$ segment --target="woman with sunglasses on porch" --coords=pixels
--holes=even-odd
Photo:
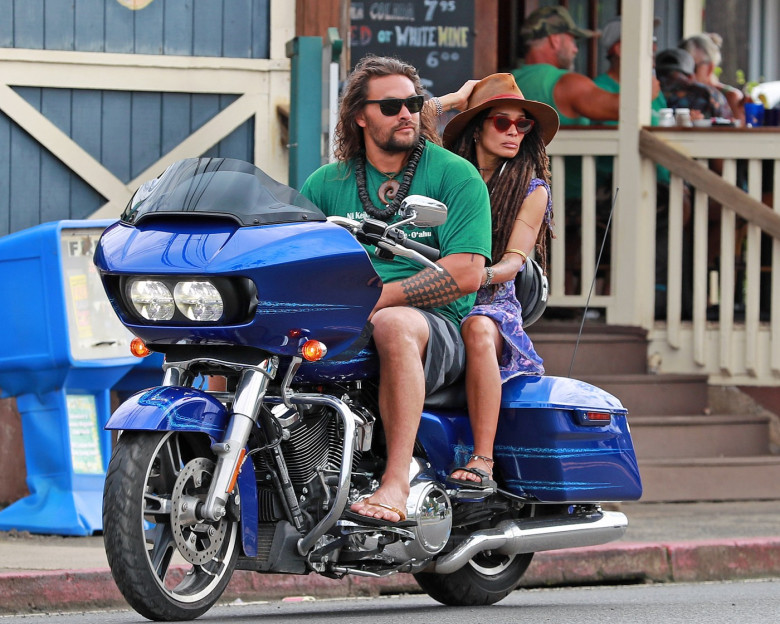
[[[461,329],[466,349],[466,384],[468,408],[474,441],[474,449],[467,462],[449,476],[449,483],[476,489],[495,490],[496,484],[493,478],[493,449],[501,399],[501,385],[517,375],[540,375],[544,373],[543,364],[522,326],[522,309],[515,295],[515,278],[524,268],[528,255],[537,249],[543,268],[545,264],[547,238],[552,222],[552,204],[549,183],[549,161],[545,148],[558,130],[559,120],[554,108],[540,102],[525,100],[511,74],[494,74],[483,79],[474,86],[466,109],[447,124],[443,137],[444,146],[468,160],[477,168],[486,184],[491,197],[493,266],[486,267],[475,307],[462,321]]]

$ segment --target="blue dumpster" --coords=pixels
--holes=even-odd
[[[29,494],[0,512],[0,530],[14,529],[46,534],[87,535],[102,530],[102,490],[111,450],[111,436],[104,428],[110,414],[110,389],[139,362],[128,351],[133,335],[120,324],[106,296],[91,258],[101,233],[112,221],[82,220],[47,223],[0,238],[0,325],[6,329],[0,360],[0,397],[15,397],[21,419]]]

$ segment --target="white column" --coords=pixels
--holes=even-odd
[[[686,38],[703,32],[703,24],[702,19],[704,4],[705,0],[683,0],[682,31],[682,38]]]
[[[648,163],[643,165],[639,153],[639,128],[649,124],[652,95],[651,76],[653,68],[652,40],[653,34],[653,0],[623,0],[622,6],[620,115],[616,175],[618,192],[613,219],[613,235],[614,241],[612,263],[615,267],[617,304],[609,310],[607,321],[611,324],[623,324],[651,328],[653,320],[655,225],[655,168]]]

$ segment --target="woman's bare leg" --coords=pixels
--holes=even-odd
[[[466,385],[468,410],[474,441],[474,455],[492,458],[501,400],[501,381],[499,369],[499,359],[503,345],[502,338],[494,321],[486,316],[470,316],[462,325],[462,335],[466,350]],[[492,474],[493,470],[493,463],[474,457],[467,463],[466,468],[478,468]],[[455,470],[451,478],[478,482],[481,477],[461,470]]]

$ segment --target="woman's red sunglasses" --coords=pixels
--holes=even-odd
[[[532,119],[526,118],[520,118],[516,120],[513,120],[505,116],[494,115],[485,118],[493,121],[494,128],[499,132],[504,133],[508,131],[513,124],[515,126],[519,134],[526,134],[530,132],[536,122]]]

